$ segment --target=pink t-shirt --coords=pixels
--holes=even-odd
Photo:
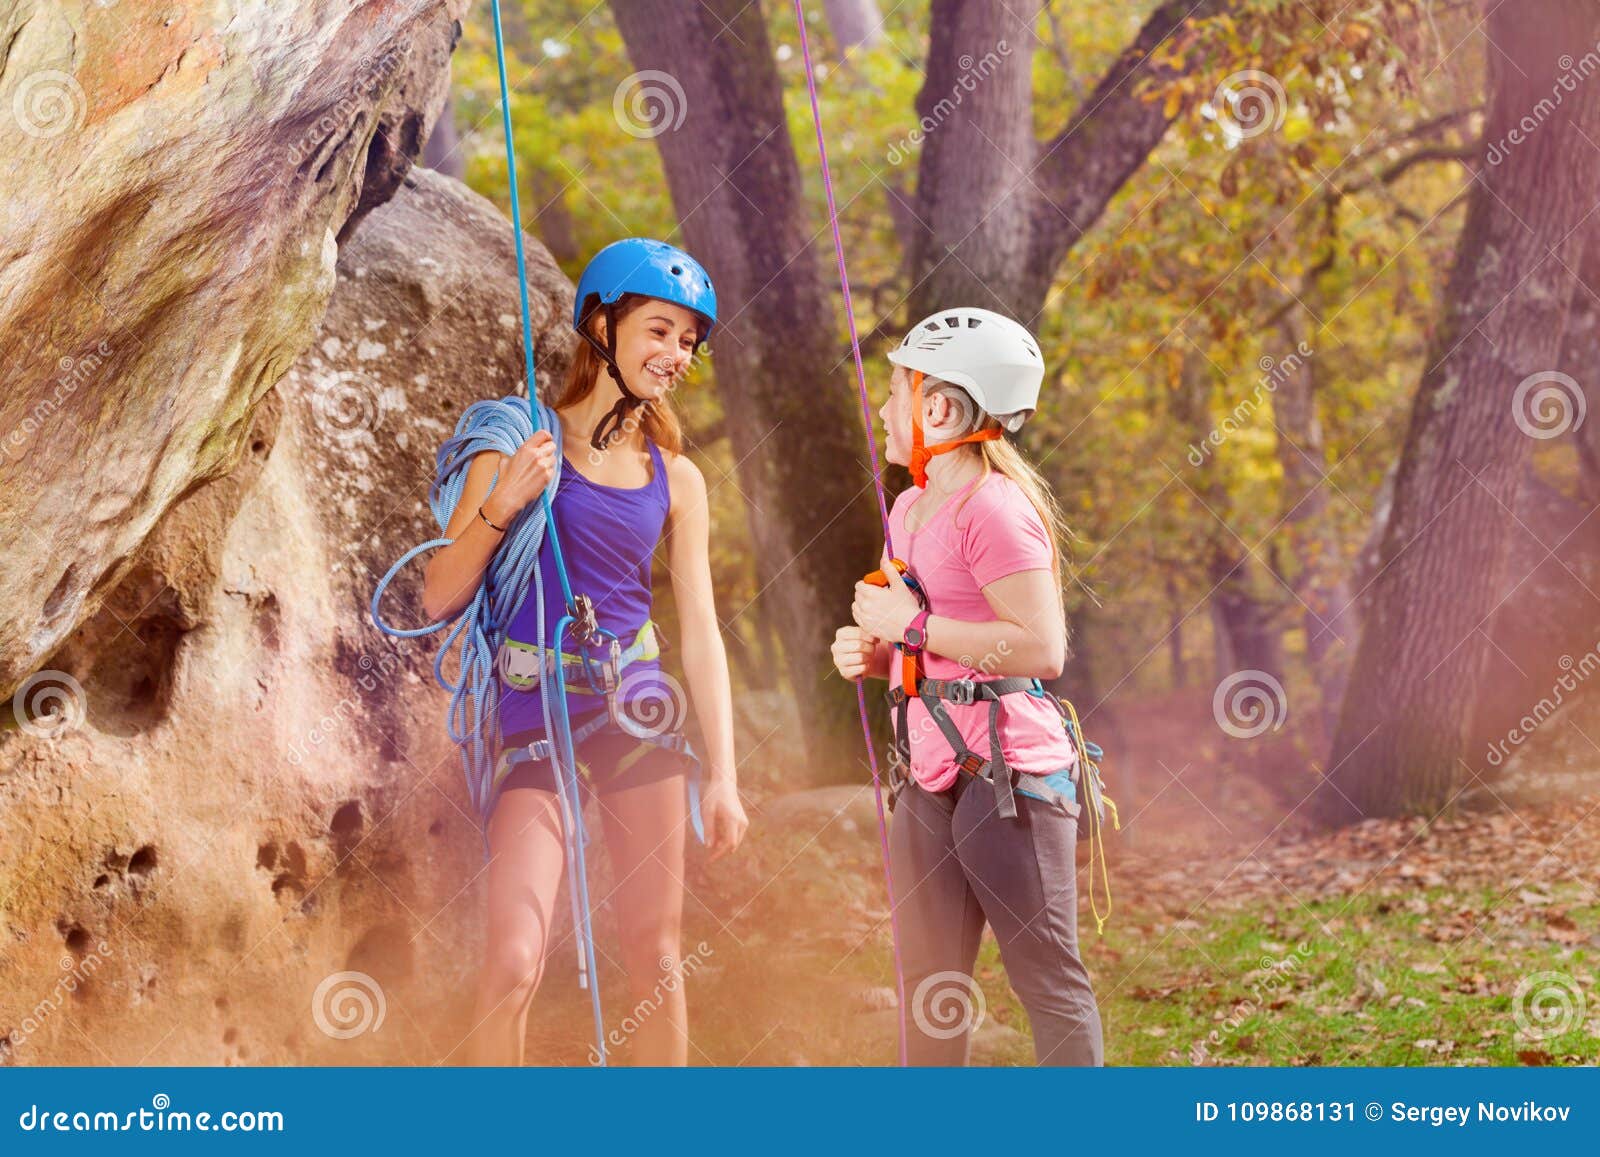
[[[993,471],[952,495],[917,532],[906,531],[906,514],[925,492],[914,485],[897,496],[889,517],[896,551],[924,586],[931,614],[971,622],[988,622],[998,618],[981,591],[984,586],[1017,572],[1052,568],[1052,543],[1046,527],[1020,487],[1005,475]],[[1047,699],[1016,692],[1001,699],[999,730],[1005,759],[1015,770],[1047,776],[1072,767],[1077,756],[1057,708]],[[959,773],[951,746],[919,699],[909,701],[908,728],[912,775],[923,788],[935,792],[948,789]],[[969,678],[982,682],[1003,677],[1003,655],[946,657],[929,651],[923,654],[923,677],[940,679]],[[989,759],[988,702],[962,704],[945,701],[944,708],[970,749]],[[890,673],[890,688],[900,687],[900,656],[896,651]]]

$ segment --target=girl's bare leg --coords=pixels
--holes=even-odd
[[[611,1012],[612,1026],[630,1015],[637,1024],[630,1037],[633,1060],[639,1065],[686,1066],[689,1042],[680,954],[686,818],[685,783],[680,775],[602,795],[602,811],[605,834],[617,878],[614,894],[622,953],[632,998],[627,1007]]]
[[[518,787],[500,795],[489,826],[488,909],[487,944],[478,982],[473,1029],[466,1044],[470,1064],[519,1066],[523,1061],[527,1013],[542,975],[564,861],[560,806],[553,792]]]

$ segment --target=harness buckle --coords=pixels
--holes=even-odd
[[[621,647],[619,639],[613,638],[611,642],[608,658],[601,664],[604,692],[608,696],[612,696],[620,683]]]
[[[960,770],[969,774],[978,775],[987,767],[989,761],[975,752],[968,751],[958,759],[957,765]]]
[[[976,688],[976,682],[969,679],[954,679],[946,682],[944,698],[959,705],[970,705],[977,701]]]

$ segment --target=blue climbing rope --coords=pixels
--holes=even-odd
[[[557,453],[555,473],[537,503],[525,507],[511,522],[472,601],[459,613],[435,660],[434,677],[451,693],[447,729],[460,750],[471,799],[482,823],[487,859],[487,821],[494,802],[496,750],[499,732],[499,703],[495,664],[511,623],[532,586],[536,601],[536,640],[539,656],[547,656],[544,579],[538,553],[547,534],[566,612],[556,623],[553,677],[540,678],[541,705],[559,790],[575,931],[578,937],[579,984],[590,991],[598,1064],[606,1065],[607,1056],[585,856],[587,840],[568,705],[562,644],[579,619],[550,500],[559,483],[562,456]],[[463,492],[468,466],[476,454],[491,449],[509,457],[537,431],[549,428],[558,449],[563,442],[556,412],[538,401],[532,325],[500,2],[493,0],[492,9],[519,289],[527,396],[525,408],[517,396],[475,403],[463,413],[453,436],[439,449],[429,503],[441,531],[446,528]],[[413,630],[390,627],[378,615],[382,595],[397,573],[417,555],[455,541],[441,536],[413,548],[394,564],[375,589],[370,608],[372,621],[384,634],[407,639],[429,634],[449,626],[451,619]],[[588,643],[612,641],[614,634],[597,628],[590,613],[583,621]],[[445,676],[446,657],[459,641],[460,653],[455,682]],[[579,645],[584,674],[595,685],[588,647]]]

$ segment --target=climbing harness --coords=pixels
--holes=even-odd
[[[417,629],[392,628],[378,611],[384,591],[405,565],[422,553],[455,541],[440,536],[405,553],[377,584],[369,609],[374,626],[390,637],[415,638],[450,627],[433,666],[436,680],[451,693],[446,729],[459,748],[470,797],[481,823],[486,860],[489,854],[487,827],[500,786],[512,767],[521,762],[550,759],[555,767],[578,952],[579,985],[590,992],[598,1061],[605,1066],[607,1057],[585,857],[587,842],[574,747],[609,722],[636,739],[682,754],[689,762],[689,813],[697,838],[705,842],[699,798],[700,762],[682,733],[663,733],[632,719],[618,699],[622,668],[639,659],[656,657],[654,627],[649,622],[626,649],[614,633],[600,626],[592,599],[572,589],[553,514],[551,495],[559,488],[562,456],[557,454],[554,474],[537,503],[529,504],[512,519],[471,600],[455,617]],[[548,429],[559,448],[563,438],[557,413],[538,400],[528,282],[520,210],[500,0],[493,0],[492,7],[519,287],[527,395],[475,402],[462,415],[453,434],[439,449],[429,499],[434,519],[443,531],[462,497],[469,465],[478,452],[495,451],[509,459],[537,430]],[[499,730],[500,688],[497,675],[513,690],[539,690],[545,739],[493,759]],[[547,534],[566,610],[547,643],[543,575],[538,556]],[[573,730],[567,702],[567,691],[605,696],[607,711]],[[509,641],[508,629],[530,591],[537,600],[534,642]],[[694,300],[703,307],[709,299],[706,333],[716,314],[708,278]],[[446,656],[460,643],[456,680],[445,676]],[[607,360],[616,379],[613,323],[612,354]],[[590,648],[605,648],[605,658],[594,658]],[[567,640],[578,646],[575,655],[564,652]],[[514,677],[530,683],[518,689]]]
[[[1109,808],[1114,829],[1120,831],[1120,817],[1115,802],[1106,794],[1098,762],[1105,756],[1100,746],[1086,740],[1074,707],[1048,691],[1038,679],[1021,677],[986,679],[921,679],[909,682],[886,693],[894,723],[895,736],[890,759],[890,811],[912,779],[910,770],[909,705],[912,698],[919,699],[954,752],[959,773],[989,782],[994,792],[996,810],[1003,819],[1017,818],[1016,794],[1030,795],[1075,821],[1079,838],[1090,841],[1089,902],[1100,933],[1112,912],[1108,867],[1105,859],[1103,826]],[[1021,693],[1048,700],[1057,710],[1076,753],[1073,800],[1055,789],[1046,777],[1014,770],[1005,760],[998,730],[1003,696]],[[965,705],[988,702],[989,758],[971,749],[943,706],[947,702]],[[1096,861],[1106,899],[1106,912],[1099,911],[1095,881]]]

